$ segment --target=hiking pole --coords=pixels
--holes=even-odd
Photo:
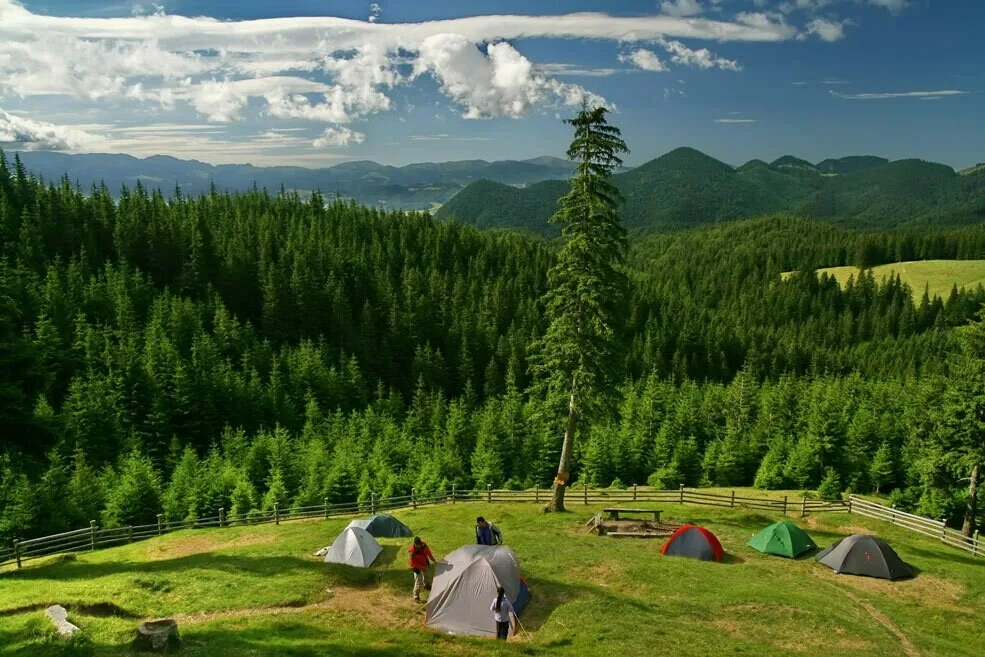
[[[519,617],[515,614],[514,613],[514,617],[516,620],[517,624],[520,628],[529,641],[532,641],[532,638],[526,630],[519,619]]]

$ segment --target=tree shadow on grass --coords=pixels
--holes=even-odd
[[[957,548],[948,548],[943,546],[938,550],[930,550],[922,548],[908,547],[905,551],[906,554],[915,554],[926,559],[943,560],[964,565],[970,565],[985,566],[985,548],[979,549],[979,556],[976,558],[969,553],[967,556],[956,551],[951,552]]]

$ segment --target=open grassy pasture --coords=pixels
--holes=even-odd
[[[954,284],[959,288],[973,288],[980,284],[985,285],[985,260],[929,260],[897,263],[877,266],[872,268],[875,279],[880,280],[897,273],[903,282],[907,283],[913,291],[915,298],[919,299],[928,285],[931,298],[938,295],[946,300]],[[858,268],[853,266],[818,268],[818,275],[825,273],[836,278],[841,285],[845,285],[851,276],[858,277]],[[783,273],[784,279],[791,273]]]
[[[535,505],[459,504],[395,513],[430,543],[438,558],[472,539],[473,518],[480,513],[496,521],[520,559],[533,596],[520,618],[529,633],[503,645],[490,640],[446,636],[423,628],[423,606],[413,603],[403,541],[383,540],[386,549],[372,570],[358,570],[326,565],[310,553],[330,543],[348,521],[337,519],[255,527],[187,531],[123,547],[38,562],[18,572],[6,566],[0,574],[0,656],[69,655],[128,655],[127,645],[140,619],[176,617],[184,640],[182,655],[208,657],[332,657],[532,655],[627,656],[815,655],[855,657],[980,655],[985,615],[985,559],[974,560],[926,538],[853,515],[836,514],[806,518],[802,524],[822,547],[851,532],[871,531],[887,539],[918,572],[916,579],[896,583],[834,574],[808,556],[795,561],[766,556],[744,546],[754,532],[778,518],[744,510],[665,504],[665,520],[703,524],[718,535],[728,554],[723,564],[660,556],[660,540],[596,537],[581,530],[593,507],[572,504],[573,513],[547,515]],[[92,644],[60,651],[41,613],[45,605],[63,603]]]

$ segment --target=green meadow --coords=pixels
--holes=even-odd
[[[856,657],[978,655],[985,618],[985,558],[973,559],[922,536],[846,513],[800,518],[790,514],[823,548],[843,536],[863,531],[880,535],[919,573],[913,580],[893,582],[835,574],[809,556],[793,560],[763,555],[744,545],[757,530],[780,518],[753,511],[663,504],[665,521],[698,523],[716,533],[728,554],[721,564],[660,556],[662,540],[600,537],[584,532],[584,522],[602,507],[572,505],[569,514],[543,514],[537,505],[459,504],[394,513],[432,546],[438,558],[472,540],[473,519],[480,513],[495,521],[518,556],[533,597],[520,618],[526,631],[505,644],[486,639],[447,636],[424,627],[424,607],[412,601],[405,541],[381,539],[385,549],[372,569],[360,570],[325,564],[311,553],[331,542],[349,520],[333,519],[248,527],[185,531],[118,548],[32,562],[19,571],[7,565],[0,572],[0,656],[127,655],[136,626],[145,618],[176,618],[183,640],[182,655],[207,657],[424,656],[520,655],[641,656],[672,654],[679,657],[732,655],[781,656],[796,654]],[[42,609],[55,602],[67,606],[70,620],[84,629],[84,639],[67,643],[54,637]]]

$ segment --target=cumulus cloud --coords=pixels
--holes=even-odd
[[[672,16],[683,17],[700,15],[704,10],[698,0],[663,0],[660,4],[662,13]]]
[[[368,18],[368,22],[374,23],[378,22],[382,14],[382,9],[381,5],[377,2],[372,2],[369,7],[370,9],[370,14]]]
[[[830,94],[839,98],[857,100],[873,100],[903,98],[936,99],[947,97],[966,95],[969,91],[957,90],[918,91],[883,93],[865,93],[845,94],[837,92],[833,90],[829,90]]]
[[[844,29],[849,23],[849,21],[839,21],[818,17],[811,20],[806,26],[806,31],[805,35],[816,35],[822,40],[828,42],[835,42],[845,37]]]
[[[640,48],[635,50],[628,54],[620,54],[618,58],[620,62],[629,63],[638,68],[646,71],[657,72],[663,72],[668,70],[663,61],[652,51]]]
[[[727,71],[741,71],[742,67],[737,61],[717,56],[706,48],[692,49],[677,41],[662,40],[658,42],[671,54],[671,61],[678,64],[705,69],[716,68]]]
[[[103,146],[107,139],[74,126],[62,126],[26,118],[0,110],[0,145],[16,146],[28,150],[83,151]]]
[[[335,127],[325,129],[320,137],[316,138],[312,143],[315,148],[340,147],[362,143],[365,139],[365,134],[357,132],[345,127]]]
[[[429,72],[438,83],[441,91],[464,110],[462,116],[467,119],[518,118],[526,114],[533,106],[550,102],[576,106],[586,101],[593,105],[608,105],[605,100],[577,85],[565,83],[549,77],[538,69],[509,43],[501,42],[488,45],[485,52],[462,35],[448,33],[428,37],[421,45],[412,73],[415,78]]]

